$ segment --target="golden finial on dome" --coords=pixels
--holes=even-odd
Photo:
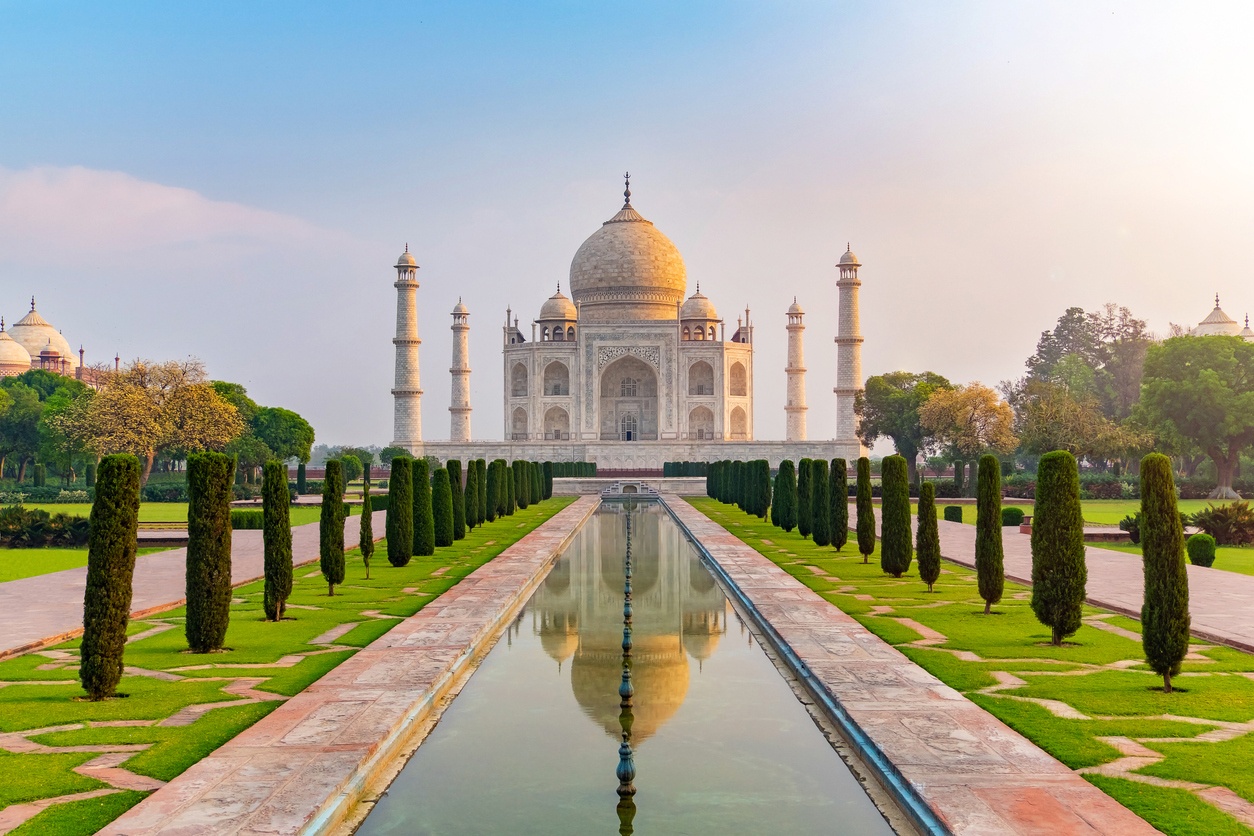
[[[625,188],[624,193],[625,202],[623,207],[624,209],[631,208],[630,199],[631,194],[630,189],[630,173],[627,171],[624,175],[625,181]]]
[[[35,297],[32,294],[31,301],[31,311],[35,311],[36,307]]]

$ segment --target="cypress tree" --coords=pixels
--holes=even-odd
[[[798,500],[795,467],[791,460],[783,460],[780,465],[778,479],[778,487],[775,498],[779,508],[779,525],[786,532],[790,532],[797,526],[797,508]]]
[[[985,455],[980,458],[978,466],[977,523],[977,533],[975,562],[980,596],[985,602],[985,614],[990,614],[992,605],[1000,601],[1003,593],[1004,581],[1001,511],[1000,464],[994,455]]]
[[[478,516],[479,506],[478,497],[479,493],[478,476],[478,467],[473,459],[467,462],[465,489],[463,500],[465,511],[465,523],[467,532],[482,523]]]
[[[373,536],[373,516],[372,499],[370,493],[366,490],[363,499],[361,523],[359,531],[359,548],[366,572],[365,578],[370,579],[370,560],[373,555],[375,548]]]
[[[485,521],[489,521],[494,518],[488,516],[488,495],[487,464],[485,459],[476,459],[476,465],[478,472],[479,507],[477,515],[477,524],[482,525]]]
[[[1140,466],[1142,519],[1140,528],[1144,573],[1144,598],[1141,613],[1143,647],[1149,667],[1163,677],[1164,692],[1172,693],[1172,677],[1179,673],[1188,647],[1190,625],[1188,580],[1185,559],[1184,541],[1170,459],[1163,454],[1150,454],[1143,458]]]
[[[812,509],[813,511],[811,480],[812,474],[811,459],[803,458],[798,462],[797,483],[797,527],[800,534],[804,539],[810,536],[812,529]]]
[[[491,466],[487,468],[485,518],[489,522],[494,521],[498,515],[501,489],[499,480],[501,475],[497,460],[493,460]]]
[[[515,460],[513,467],[513,476],[515,487],[516,508],[525,510],[530,504],[529,492],[530,488],[530,479],[527,470],[527,462],[523,460]]]
[[[869,556],[874,550],[876,539],[876,526],[873,509],[870,460],[866,457],[860,457],[857,462],[856,479],[856,534],[859,551],[864,559],[864,564],[868,562]]]
[[[513,468],[505,467],[505,478],[506,497],[505,512],[507,516],[513,516],[517,507],[517,498],[515,480],[514,476],[515,472]]]
[[[450,459],[446,464],[450,485],[453,519],[453,540],[465,539],[467,527],[465,499],[462,481],[462,468],[459,460]]]
[[[847,462],[842,458],[831,459],[829,471],[830,490],[830,513],[831,543],[839,552],[848,541],[848,503]]]
[[[715,496],[714,488],[713,488],[716,470],[715,468],[712,468],[706,472],[706,493],[707,497],[714,498]]]
[[[759,504],[757,516],[765,519],[772,502],[772,496],[769,460],[763,459],[758,461],[758,472],[757,477],[758,495],[757,499]]]
[[[939,577],[941,560],[937,515],[935,505],[935,485],[930,482],[924,482],[920,488],[916,542],[917,559],[920,578],[927,584],[929,593],[933,591],[933,585]]]
[[[392,459],[385,527],[387,543],[388,560],[395,567],[402,567],[408,564],[413,554],[412,469],[413,459],[403,456]]]
[[[772,490],[772,501],[770,507],[770,521],[773,527],[780,527],[778,508],[780,492],[780,476],[777,471]]]
[[[827,461],[822,459],[815,459],[810,462],[811,521],[813,542],[818,546],[827,546],[831,544],[830,517],[830,484]]]
[[[743,481],[743,462],[737,460],[732,462],[732,483],[731,481],[732,494],[730,498],[732,504],[743,509],[744,490]]]
[[[907,460],[899,454],[884,458],[881,464],[882,503],[881,508],[881,569],[899,579],[909,568],[913,558],[913,548],[911,539],[909,482]]]
[[[956,459],[953,463],[954,474],[953,472],[953,480],[956,491],[955,496],[964,496],[963,490],[964,486],[963,481],[963,474],[965,466],[964,462]]]
[[[125,454],[104,456],[99,465],[99,480],[91,510],[86,587],[84,597],[84,631],[81,644],[79,678],[90,699],[96,701],[114,696],[123,672],[123,657],[132,596],[132,586],[136,549],[140,484],[140,464],[136,457]]]
[[[544,493],[544,478],[541,465],[536,462],[530,462],[530,470],[532,477],[532,491],[533,505],[547,498]]]
[[[33,470],[33,481],[35,487],[44,487],[46,484],[46,469],[44,464],[40,463],[35,463]]]
[[[432,502],[432,493],[429,466],[425,458],[415,458],[412,465],[413,499],[412,511],[413,517],[413,555],[418,556],[429,556],[435,553],[435,535]]]
[[[756,460],[744,462],[742,469],[742,497],[741,508],[745,513],[756,516],[757,504],[757,483]]]
[[[234,456],[211,452],[189,454],[187,461],[188,513],[188,544],[186,552],[186,605],[185,636],[192,652],[203,653],[221,649],[227,632],[232,594],[231,579],[231,535],[230,506],[236,463]]]
[[[86,488],[92,488],[96,486],[97,465],[93,463],[88,463],[86,466],[85,472]]]
[[[328,596],[334,596],[334,585],[343,583],[345,575],[344,540],[345,507],[344,502],[344,479],[341,461],[332,458],[326,462],[320,517],[320,565],[321,571],[328,584]]]
[[[293,582],[292,538],[290,520],[290,498],[288,487],[286,464],[277,460],[266,461],[263,467],[263,532],[264,554],[264,585],[263,604],[267,620],[278,621],[284,617],[287,600],[291,594]]]
[[[435,546],[440,547],[451,546],[454,540],[454,527],[452,494],[449,473],[445,468],[436,468],[432,488],[432,510]]]
[[[296,491],[297,495],[302,495],[306,494],[307,490],[306,463],[299,461],[297,469]]]
[[[553,488],[553,463],[550,461],[545,461],[543,467],[543,496],[546,500],[552,498]]]
[[[1087,576],[1078,467],[1075,457],[1067,451],[1053,451],[1042,456],[1038,465],[1035,505],[1031,537],[1032,565],[1031,607],[1039,621],[1051,629],[1052,643],[1056,646],[1080,628]],[[983,461],[981,461],[981,479],[983,479]]]

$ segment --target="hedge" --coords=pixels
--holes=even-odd
[[[1001,523],[1003,527],[1011,527],[1021,525],[1025,516],[1023,509],[1018,507],[1004,507],[1001,511]]]
[[[1216,540],[1207,533],[1196,533],[1186,540],[1186,548],[1189,560],[1192,564],[1204,567],[1212,567],[1216,557]]]
[[[963,523],[963,510],[962,506],[948,505],[943,508],[943,517],[945,521],[959,523]]]

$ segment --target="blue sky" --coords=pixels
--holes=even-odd
[[[747,304],[757,322],[757,435],[783,437],[784,310],[795,293],[806,309],[811,437],[832,434],[836,259],[850,240],[864,263],[865,372],[932,369],[959,381],[1017,377],[1038,336],[1068,305],[1126,304],[1158,330],[1203,318],[1216,291],[1233,317],[1254,307],[1248,232],[1254,219],[1251,98],[1254,61],[1242,41],[1251,17],[1247,4],[1062,3],[204,4],[0,3],[0,314],[15,321],[34,292],[41,312],[92,358],[200,356],[214,376],[244,382],[259,401],[297,408],[329,443],[387,443],[391,434],[392,262],[407,241],[419,258],[425,437],[447,436],[449,311],[460,295],[471,308],[475,437],[501,437],[500,325],[509,302],[526,322],[567,272],[576,247],[619,207],[622,170],[633,171],[633,204],[678,244],[690,273],[730,323]]]

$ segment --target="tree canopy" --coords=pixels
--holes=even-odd
[[[1014,411],[994,390],[979,383],[972,383],[955,388],[934,391],[920,409],[920,421],[923,429],[939,443],[965,456],[971,457],[990,452],[1007,453],[1013,452],[1019,442],[1013,431]]]
[[[888,437],[893,441],[896,451],[906,459],[911,482],[916,479],[916,461],[919,453],[927,450],[932,440],[931,435],[923,426],[920,417],[920,408],[936,391],[952,388],[952,384],[943,376],[931,372],[915,373],[898,371],[867,378],[864,392],[859,392],[855,398],[855,412],[859,419],[858,437],[869,446],[881,437]]]

